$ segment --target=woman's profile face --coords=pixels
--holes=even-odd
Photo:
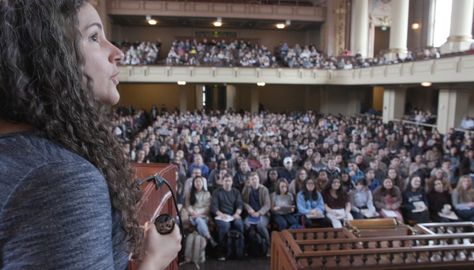
[[[120,96],[117,89],[118,82],[118,72],[117,64],[123,57],[123,53],[106,39],[102,23],[100,18],[94,7],[90,3],[85,3],[80,9],[78,13],[79,25],[79,30],[81,34],[81,47],[85,62],[84,65],[84,73],[92,79],[92,87],[95,98],[103,103],[112,105],[118,103]]]

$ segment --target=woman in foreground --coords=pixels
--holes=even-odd
[[[145,236],[137,221],[135,205],[138,198],[132,186],[132,174],[121,148],[113,136],[106,111],[108,105],[116,104],[119,100],[117,63],[124,55],[106,39],[101,21],[94,7],[86,1],[76,0],[52,0],[48,1],[28,0],[0,0],[0,105],[0,251],[0,269],[126,269],[130,252],[142,259],[141,269],[164,269],[174,258],[181,247],[179,230],[175,227],[173,232],[165,236],[158,234],[154,226],[145,225]]]

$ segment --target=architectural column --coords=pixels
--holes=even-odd
[[[253,113],[258,113],[259,107],[259,99],[258,88],[254,87],[251,88],[250,106],[250,112]]]
[[[386,54],[386,58],[390,60],[396,59],[398,54],[400,58],[405,58],[407,53],[407,42],[408,26],[409,4],[409,0],[398,0],[394,1],[391,1],[391,15],[390,36],[389,49],[390,53]]]
[[[474,0],[453,0],[452,3],[450,34],[447,40],[440,48],[441,53],[450,53],[462,51],[469,50],[471,45],[474,41],[472,37],[473,9],[474,9]]]
[[[406,88],[400,88],[398,89],[384,89],[383,96],[383,122],[386,123],[395,119],[401,119],[404,115],[405,110]]]
[[[345,43],[346,41],[346,24],[347,8],[348,0],[332,0],[327,2],[327,15],[326,19],[322,28],[322,48],[326,51],[328,55],[333,55],[335,56],[340,54],[347,48]]]
[[[187,88],[185,87],[181,87],[179,88],[180,93],[179,102],[179,109],[181,113],[185,113],[187,110]]]
[[[368,4],[368,0],[353,0],[352,5],[352,11],[351,36],[351,50],[353,54],[360,53],[364,59],[368,56],[368,37],[369,19]]]
[[[196,99],[196,109],[198,110],[202,110],[203,108],[203,91],[204,85],[198,84],[195,89]]]
[[[236,108],[236,86],[234,85],[227,84],[226,87],[226,110],[235,110]]]
[[[438,99],[437,126],[438,131],[442,133],[446,133],[450,128],[455,128],[459,127],[461,122],[462,118],[468,114],[469,106],[469,102],[471,93],[467,90],[456,89],[440,89]]]

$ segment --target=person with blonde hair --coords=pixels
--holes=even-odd
[[[452,197],[452,203],[454,207],[456,212],[461,219],[467,221],[474,221],[474,190],[471,178],[467,175],[460,176],[460,178],[455,189],[453,190]]]

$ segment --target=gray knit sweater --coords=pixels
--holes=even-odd
[[[0,269],[126,269],[128,256],[124,232],[121,226],[120,216],[112,208],[107,186],[103,177],[95,167],[83,158],[57,145],[33,132],[0,135]]]

